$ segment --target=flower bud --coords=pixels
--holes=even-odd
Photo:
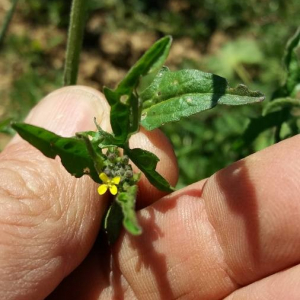
[[[116,154],[112,153],[109,153],[107,156],[109,161],[113,162],[116,158]]]
[[[125,154],[122,158],[122,163],[126,165],[128,164],[129,160],[128,156],[126,155]]]
[[[126,178],[131,178],[133,176],[133,172],[131,170],[127,170],[124,175],[125,175]]]
[[[109,177],[112,177],[112,172],[110,168],[106,168],[102,171]]]

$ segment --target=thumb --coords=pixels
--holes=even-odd
[[[105,208],[105,199],[96,194],[97,187],[88,176],[76,180],[61,166],[59,159],[53,160],[46,157],[19,137],[17,135],[0,155],[0,299],[44,299],[59,283],[67,275],[80,264],[89,251],[96,237]],[[109,127],[108,115],[109,109],[108,105],[101,94],[91,89],[77,86],[61,89],[51,94],[41,101],[30,113],[26,122],[45,128],[63,136],[73,136],[76,131],[94,130],[93,118],[96,117],[104,130]]]

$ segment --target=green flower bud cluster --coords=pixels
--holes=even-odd
[[[119,184],[120,190],[125,191],[132,185],[136,185],[140,177],[140,174],[136,174],[133,172],[131,164],[129,163],[129,159],[127,155],[120,155],[119,151],[117,147],[110,147],[104,155],[105,158],[104,163],[104,167],[103,171],[108,177],[113,178],[117,176],[121,177],[120,186]]]

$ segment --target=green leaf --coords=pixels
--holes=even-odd
[[[271,112],[278,110],[282,110],[284,108],[289,107],[287,108],[299,107],[300,105],[300,101],[299,99],[287,98],[278,98],[274,100],[269,102],[268,103],[265,107],[263,113],[263,115],[266,115]]]
[[[121,144],[126,142],[127,141],[130,134],[130,128],[134,125],[130,124],[132,107],[132,103],[128,101],[129,97],[128,97],[124,100],[119,98],[119,100],[113,104],[111,106],[110,117],[110,121],[113,132],[115,137]],[[106,88],[104,91],[106,98],[109,99],[108,96],[112,91]],[[113,101],[111,97],[109,101]],[[125,98],[126,96],[122,97]]]
[[[142,76],[155,72],[159,69],[166,59],[168,55],[172,41],[171,37],[167,36],[154,43],[152,47],[147,51],[129,71],[123,80],[122,80],[114,91],[104,87],[104,93],[111,107],[110,120],[115,137],[121,142],[125,143],[128,139],[130,135],[138,130],[141,111],[141,106],[137,96],[133,93],[137,87]]]
[[[121,207],[122,208],[123,216],[123,225],[126,230],[130,233],[134,235],[138,235],[142,233],[142,231],[139,225],[136,217],[135,206],[137,190],[137,186],[135,184],[134,186],[130,186],[126,192],[121,192],[117,194],[116,199],[116,200]]]
[[[121,229],[122,229],[123,215],[122,209],[120,205],[115,201],[113,201],[106,214],[104,219],[104,223],[103,227],[107,235],[109,244],[114,244],[119,236]]]
[[[116,146],[119,147],[123,147],[123,143],[120,143],[120,141],[116,139],[113,135],[105,131],[95,122],[97,129],[97,131],[92,131],[80,132],[75,135],[83,135],[92,137],[91,143],[92,143],[94,148],[99,148],[103,149]]]
[[[110,89],[109,88],[104,86],[103,89],[103,91],[107,101],[108,101],[109,105],[112,106],[117,103],[119,102],[119,97],[118,92],[117,94],[114,90]]]
[[[156,171],[155,171],[157,164],[159,160],[157,156],[150,152],[139,148],[134,148],[136,149],[126,149],[126,153],[134,164],[143,172],[150,183],[160,190],[168,192],[170,192],[174,191],[174,187],[173,189],[168,182]]]
[[[287,76],[285,85],[287,92],[289,96],[294,97],[296,96],[296,92],[295,89],[300,83],[300,26],[297,31],[294,35],[288,42],[285,51],[284,58],[284,62],[287,72]]]
[[[119,144],[123,144],[126,143],[130,135],[131,134],[138,131],[141,112],[141,106],[138,99],[133,92],[129,97],[125,96],[119,100],[122,102],[118,102],[112,105],[110,115],[110,119],[116,142]]]
[[[145,75],[159,70],[164,63],[168,55],[171,46],[172,40],[171,36],[166,36],[155,43],[151,46],[129,71],[123,80],[119,84],[116,91],[120,94],[130,94],[137,85],[139,81],[141,76],[145,76]]]
[[[157,76],[153,82],[140,96],[142,102],[145,107],[142,112],[141,125],[148,130],[154,129],[166,123],[179,120],[183,117],[189,116],[211,108],[218,104],[235,105],[240,105],[263,101],[265,97],[259,92],[250,91],[246,86],[240,85],[235,88],[230,88],[226,80],[219,76],[197,70],[184,70],[172,72],[168,71],[164,68]]]
[[[93,160],[94,166],[98,174],[99,174],[103,171],[104,161],[104,157],[101,155],[102,153],[99,149],[97,144],[91,142],[90,138],[88,133],[83,132],[81,133],[76,133],[76,136],[81,139],[83,140],[86,145],[86,147],[91,158]]]
[[[58,155],[61,159],[63,165],[69,173],[78,178],[86,174],[91,176],[95,182],[101,183],[93,161],[89,154],[84,141],[80,139],[72,137],[71,138],[67,138],[57,135],[52,132],[42,128],[28,124],[22,123],[13,123],[12,128],[17,131],[20,136],[42,152],[46,156],[50,158],[54,158]]]

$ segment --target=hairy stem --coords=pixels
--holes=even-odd
[[[87,8],[87,4],[88,0],[73,0],[71,11],[69,29],[68,36],[68,40],[66,53],[66,57],[64,69],[64,75],[63,82],[64,86],[71,85],[75,85],[77,81],[77,76],[79,67],[79,63],[80,53],[82,45],[84,28],[86,19]]]
[[[7,13],[6,14],[4,19],[3,24],[0,30],[0,47],[3,43],[4,39],[9,27],[9,25],[11,21],[17,5],[18,0],[12,0],[11,6]]]

